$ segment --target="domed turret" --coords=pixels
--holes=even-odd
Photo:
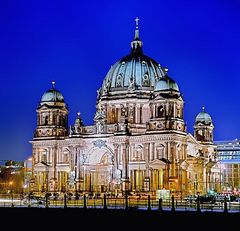
[[[52,88],[45,92],[42,97],[38,107],[37,110],[37,127],[35,131],[34,138],[35,139],[46,139],[63,138],[68,135],[68,110],[67,106],[64,101],[64,98],[61,92],[55,89],[55,83],[53,80],[52,84]]]
[[[56,89],[55,88],[55,83],[53,80],[52,84],[52,88],[45,92],[42,97],[41,100],[41,102],[64,102],[64,98],[61,92]]]
[[[166,75],[164,77],[159,80],[156,84],[154,91],[179,91],[179,88],[176,82],[172,79]]]
[[[196,116],[194,128],[194,137],[200,142],[205,144],[208,143],[213,143],[213,131],[214,127],[211,116],[205,111],[205,107],[202,107],[202,111]]]
[[[195,120],[195,124],[200,123],[198,122],[205,124],[210,124],[212,123],[212,119],[210,115],[206,112],[204,107],[202,107],[202,111],[197,115]]]
[[[74,125],[75,126],[71,127],[70,132],[70,136],[72,137],[80,135],[82,133],[82,129],[84,125],[82,119],[80,115],[81,115],[79,111],[77,114],[77,119],[76,117]]]

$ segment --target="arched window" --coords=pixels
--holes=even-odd
[[[143,151],[143,147],[139,145],[135,148],[135,149],[133,157],[133,161],[140,161],[144,160]]]
[[[164,117],[164,109],[163,105],[160,105],[157,110],[157,117],[160,118]]]
[[[49,121],[49,116],[47,114],[44,119],[44,125],[48,125]]]
[[[48,163],[47,162],[47,150],[45,149],[41,149],[40,152],[40,162]]]
[[[63,163],[68,163],[69,161],[69,155],[66,151],[63,155]]]
[[[63,115],[62,120],[62,126],[65,126],[66,120],[66,119]]]
[[[67,164],[70,160],[70,152],[69,148],[64,148],[62,154],[62,158],[59,159],[62,159],[62,162]]]
[[[56,116],[54,115],[51,117],[53,118],[52,123],[54,125],[56,125]]]
[[[179,118],[181,118],[181,108],[178,104],[176,107],[176,109],[177,115],[175,115]]]
[[[43,153],[41,158],[43,162],[47,162],[47,154],[45,153]]]
[[[161,145],[157,147],[157,159],[159,159],[159,160],[163,158],[164,158],[164,147],[165,146]]]

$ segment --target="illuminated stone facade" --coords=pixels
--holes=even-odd
[[[214,175],[214,180],[219,177],[213,141],[213,125],[210,115],[203,110],[196,118],[194,137],[187,133],[183,113],[184,102],[177,83],[167,75],[168,70],[143,53],[143,44],[139,37],[138,21],[137,19],[134,39],[131,44],[131,53],[112,66],[105,78],[101,87],[97,92],[96,112],[93,126],[84,126],[79,112],[73,126],[68,127],[68,108],[61,93],[54,86],[43,95],[37,111],[38,122],[32,143],[33,147],[33,170],[32,191],[89,191],[100,192],[109,191],[116,192],[123,191],[146,192],[154,192],[158,189],[169,189],[175,194],[204,193],[209,189],[208,177]]]

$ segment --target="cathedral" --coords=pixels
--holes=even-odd
[[[54,81],[52,87],[43,94],[37,108],[37,124],[32,142],[33,176],[30,187],[32,192],[109,192],[116,193],[121,192],[154,193],[158,190],[165,189],[177,195],[198,194],[203,194],[212,190],[219,191],[219,183],[221,179],[215,145],[213,143],[213,133],[214,125],[211,117],[204,109],[196,116],[194,128],[194,136],[188,133],[183,113],[184,105],[184,100],[178,85],[168,74],[168,69],[143,53],[143,43],[140,38],[137,17],[134,38],[131,43],[131,49],[130,54],[122,58],[112,66],[104,79],[101,88],[97,90],[96,111],[93,124],[85,127],[80,113],[77,113],[74,125],[68,126],[68,119],[69,109],[62,93],[56,89]]]

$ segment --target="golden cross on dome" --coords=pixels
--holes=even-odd
[[[136,28],[138,28],[139,22],[140,19],[137,17],[135,19],[136,24]]]

